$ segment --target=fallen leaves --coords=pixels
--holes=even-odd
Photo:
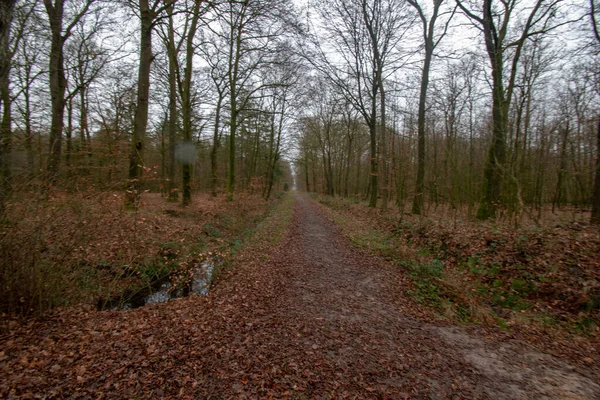
[[[412,304],[406,297],[396,268],[353,249],[332,225],[307,203],[301,203],[297,208],[289,229],[279,245],[272,245],[271,239],[286,226],[280,210],[262,224],[253,241],[232,259],[232,269],[219,277],[213,290],[207,297],[193,296],[124,312],[111,311],[99,312],[89,309],[63,309],[23,325],[0,337],[0,397],[33,397],[37,396],[111,398],[317,398],[348,398],[417,399],[435,396],[442,398],[486,398],[482,388],[487,383],[451,349],[440,346],[440,341],[423,322],[408,317]],[[36,357],[44,363],[31,363]]]

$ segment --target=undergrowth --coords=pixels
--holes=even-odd
[[[406,271],[412,282],[408,294],[417,302],[433,309],[439,315],[459,322],[490,324],[509,330],[514,325],[528,326],[544,330],[556,329],[580,335],[598,335],[600,321],[600,272],[597,267],[599,258],[597,251],[600,240],[599,231],[580,225],[555,224],[550,227],[527,227],[517,228],[486,223],[400,215],[392,211],[382,213],[354,201],[313,195],[313,200],[328,206],[334,220],[355,245],[390,260]]]
[[[228,256],[222,262],[217,265],[213,273],[213,279],[217,279],[218,277],[232,268],[234,256],[239,252],[256,243],[268,243],[271,245],[277,245],[282,239],[289,225],[291,219],[294,201],[292,192],[279,192],[275,194],[275,201],[267,213],[263,214],[255,223],[252,228],[246,229],[241,237],[235,239],[231,244],[228,252]]]
[[[8,213],[9,218],[0,228],[0,288],[4,294],[0,298],[0,313],[6,316],[39,315],[56,307],[78,304],[98,304],[105,299],[130,297],[169,277],[178,278],[190,273],[200,262],[214,258],[222,258],[236,252],[244,240],[272,207],[259,197],[240,196],[236,201],[231,202],[201,194],[196,195],[191,206],[182,208],[177,204],[167,202],[158,194],[144,193],[139,209],[132,211],[124,210],[122,193],[88,191],[84,193],[56,193],[49,199],[30,198],[9,204]]]

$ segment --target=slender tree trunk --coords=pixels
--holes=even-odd
[[[279,121],[279,125],[277,129],[277,137],[274,152],[274,156],[270,168],[270,175],[269,180],[267,183],[267,192],[264,200],[269,200],[274,182],[275,169],[280,157],[281,134],[282,132],[282,117]],[[282,115],[283,117],[283,106],[282,108]]]
[[[91,165],[91,158],[92,154],[91,147],[91,142],[88,123],[88,114],[87,93],[87,89],[83,84],[80,89],[80,133],[81,151],[84,155],[84,164]],[[89,173],[89,171],[86,167],[86,173]]]
[[[35,176],[33,140],[33,133],[31,123],[31,105],[28,88],[24,92],[25,102],[24,122],[25,124],[25,145],[27,157],[27,164],[28,172],[30,179]]]
[[[168,145],[167,170],[167,199],[170,201],[178,201],[178,195],[175,184],[175,148],[177,125],[177,82],[176,71],[177,65],[173,22],[172,9],[172,5],[168,10],[169,17],[168,30],[168,36],[169,70],[168,74],[169,88]]]
[[[386,111],[385,93],[383,85],[382,72],[379,73],[380,100],[381,116],[380,115],[381,127],[381,149],[382,169],[381,173],[382,197],[382,201],[381,206],[382,210],[386,210],[387,208],[389,193],[388,183],[387,148],[387,142]]]
[[[566,174],[567,164],[567,149],[569,130],[569,125],[567,120],[567,124],[563,131],[563,135],[561,147],[560,160],[560,166],[559,166],[557,182],[554,199],[553,200],[552,212],[554,213],[556,207],[561,208],[564,198],[564,178]]]
[[[229,146],[228,173],[227,190],[228,196],[228,200],[231,201],[233,200],[235,185],[235,155],[236,151],[235,142],[235,137],[237,129],[237,113],[234,108],[236,106],[236,102],[234,98],[235,94],[231,96],[232,108],[230,118],[230,127]]]
[[[70,169],[72,165],[73,142],[72,138],[73,128],[73,109],[72,98],[69,98],[67,105],[67,128],[65,132],[66,134],[66,145],[65,164],[67,168],[67,173],[70,177],[72,175],[72,171]]]
[[[592,199],[592,206],[591,223],[596,225],[600,225],[600,118],[597,123],[597,146],[596,165],[595,178]]]
[[[11,126],[11,104],[9,83],[10,59],[9,51],[10,33],[10,27],[14,8],[16,1],[14,0],[0,2],[0,100],[2,112],[2,117],[0,121],[0,221],[3,221],[6,217],[5,205],[11,189],[10,184],[10,156],[12,135]]]
[[[219,133],[220,123],[220,117],[221,109],[223,98],[223,94],[219,91],[215,113],[215,122],[213,134],[213,141],[210,155],[211,163],[211,192],[213,197],[217,197],[218,170],[217,157],[218,148],[220,147],[220,137]]]
[[[377,207],[378,189],[378,165],[377,132],[376,128],[377,124],[376,113],[376,99],[377,91],[375,88],[373,99],[372,97],[371,116],[369,123],[370,149],[370,172],[369,189],[370,193],[369,200],[369,207],[373,208]]]
[[[234,196],[235,184],[235,164],[236,142],[235,142],[238,125],[238,115],[240,110],[238,108],[238,79],[242,46],[242,32],[243,30],[241,25],[237,26],[232,25],[230,31],[229,64],[228,78],[229,80],[230,104],[231,109],[230,116],[229,158],[228,163],[228,177],[227,186],[228,200],[232,201]],[[243,19],[243,15],[238,17]],[[246,2],[243,6],[247,6]]]
[[[358,147],[356,154],[357,158],[357,161],[356,166],[357,164],[355,179],[355,187],[354,196],[358,198],[360,195],[361,186],[360,183],[361,170],[362,152],[362,147]]]
[[[344,190],[343,195],[346,199],[349,195],[350,170],[352,160],[352,154],[354,134],[353,132],[352,134],[348,135],[348,146],[346,163],[346,167],[344,181]]]
[[[425,58],[423,66],[420,89],[417,126],[418,131],[417,136],[417,172],[415,192],[412,207],[412,213],[419,215],[423,214],[424,202],[424,191],[425,185],[424,181],[425,173],[425,128],[426,106],[426,102],[429,79],[430,68],[433,52],[433,41],[428,37],[425,42]]]
[[[304,166],[306,190],[309,194],[310,192],[309,173],[308,164],[308,155],[305,155]]]

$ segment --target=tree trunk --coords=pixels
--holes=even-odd
[[[235,155],[236,151],[235,142],[235,137],[237,129],[237,113],[234,109],[236,102],[233,95],[231,96],[232,108],[230,118],[230,125],[229,148],[228,171],[227,190],[228,196],[228,200],[232,201],[233,199],[235,184]]]
[[[178,195],[175,184],[175,146],[177,126],[177,84],[176,71],[177,65],[172,10],[172,5],[168,10],[169,15],[168,32],[168,36],[169,70],[168,74],[169,86],[169,109],[168,138],[167,177],[167,199],[170,201],[178,201]]]
[[[493,136],[484,171],[484,188],[483,197],[477,212],[477,218],[482,220],[495,218],[498,208],[502,201],[501,197],[503,179],[506,162],[506,137],[508,125],[508,104],[504,97],[504,90],[502,80],[502,56],[497,56],[497,63],[493,69],[492,135]]]
[[[385,92],[383,86],[382,74],[380,70],[378,79],[379,81],[380,94],[381,122],[381,149],[382,169],[381,174],[382,196],[381,210],[386,210],[387,208],[389,194],[388,183],[387,158],[387,140],[386,136],[387,132],[386,121],[386,113]]]
[[[566,173],[567,165],[567,149],[569,129],[569,125],[567,120],[566,128],[564,128],[562,142],[561,147],[560,160],[560,164],[559,168],[556,188],[555,195],[553,200],[552,211],[554,213],[556,207],[561,208],[564,196],[563,197],[564,191],[564,178]]]
[[[274,152],[275,148],[275,112],[271,116],[270,128],[269,137],[269,148],[266,173],[265,182],[266,183],[263,189],[263,197],[266,201],[270,195],[270,185],[272,181],[273,176],[273,172],[272,167],[275,156]]]
[[[49,63],[49,82],[51,98],[51,123],[49,143],[49,147],[50,151],[47,166],[47,178],[46,185],[51,186],[55,184],[58,177],[62,147],[62,132],[64,128],[64,116],[66,80],[64,72],[64,62],[63,47],[65,39],[62,34],[63,12],[63,0],[57,0],[53,6],[50,1],[45,0],[45,4],[47,11],[52,34]]]
[[[10,155],[12,135],[11,128],[11,112],[10,103],[11,103],[9,86],[10,56],[9,44],[10,40],[10,27],[14,8],[16,1],[14,0],[0,2],[0,100],[2,111],[2,118],[0,122],[0,222],[6,218],[5,207],[6,199],[10,192]]]
[[[353,146],[354,132],[348,135],[348,146],[346,163],[346,167],[344,179],[344,186],[343,197],[346,198],[349,196],[350,169],[352,161],[352,152]],[[353,125],[349,130],[354,128]]]
[[[199,19],[199,11],[200,1],[195,1],[191,23],[186,40],[186,64],[184,70],[184,75],[181,92],[182,102],[183,132],[183,140],[186,146],[189,146],[195,152],[196,148],[192,141],[192,79],[193,67],[194,41]],[[184,161],[182,166],[183,184],[182,205],[189,205],[191,202],[191,180],[192,168],[195,164],[195,153],[193,158]]]
[[[591,223],[596,225],[600,225],[600,118],[597,124],[597,146],[596,165],[595,178],[592,199],[592,204]]]
[[[235,159],[236,147],[235,142],[238,125],[238,115],[240,110],[238,108],[238,77],[240,64],[242,41],[242,24],[236,26],[232,25],[230,28],[229,62],[228,78],[229,82],[230,102],[231,111],[230,114],[230,125],[229,152],[227,186],[228,200],[232,201],[234,196],[235,182]],[[247,7],[247,2],[242,5]]]
[[[143,169],[143,160],[144,142],[146,134],[148,117],[150,74],[150,67],[153,59],[152,52],[152,36],[153,22],[155,14],[149,7],[148,0],[139,0],[140,18],[141,22],[140,41],[140,57],[138,75],[137,100],[137,105],[134,118],[134,125],[132,141],[130,149],[129,162],[128,187],[126,199],[126,205],[137,208],[142,188],[141,181]]]
[[[72,175],[72,171],[70,169],[72,164],[73,142],[72,138],[73,128],[73,109],[72,98],[69,98],[67,106],[67,119],[66,140],[65,164],[67,168],[67,173],[70,177]]]
[[[215,113],[215,124],[213,134],[213,141],[210,155],[211,163],[211,192],[213,197],[217,197],[218,170],[217,172],[217,152],[220,145],[220,137],[219,133],[220,117],[221,109],[223,98],[223,94],[219,91]]]
[[[484,172],[484,180],[483,197],[477,212],[477,218],[482,220],[494,218],[501,203],[503,176],[506,163],[506,139],[508,128],[508,114],[511,98],[511,94],[506,95],[503,80],[503,71],[504,65],[503,54],[504,50],[502,42],[496,36],[492,11],[491,0],[484,0],[483,15],[483,28],[488,56],[492,67],[492,143],[489,150]],[[513,57],[513,65],[517,60],[521,47],[517,47],[517,53]]]
[[[306,153],[304,162],[305,178],[306,190],[309,194],[310,192],[309,173],[308,164],[308,156]]]
[[[419,215],[423,214],[424,202],[424,197],[425,157],[425,128],[426,106],[426,100],[429,81],[429,76],[433,50],[433,42],[431,38],[426,38],[425,57],[423,67],[421,80],[418,113],[418,119],[417,123],[418,127],[417,152],[417,174],[415,190],[412,207],[412,213]]]
[[[30,98],[29,89],[27,88],[24,92],[25,109],[24,112],[25,136],[25,145],[27,156],[27,165],[28,173],[31,180],[35,176],[34,167],[33,133],[31,123],[31,102]]]
[[[84,160],[83,164],[90,166],[92,153],[91,154],[90,132],[89,134],[88,117],[87,89],[83,84],[80,89],[80,133],[81,151],[84,155]],[[86,168],[87,174],[90,171]]]
[[[371,117],[369,123],[370,149],[370,172],[369,189],[370,193],[369,200],[369,207],[374,208],[377,206],[378,190],[378,165],[377,142],[377,134],[376,127],[377,123],[376,116],[376,104],[377,90],[375,89],[373,94],[371,110]]]

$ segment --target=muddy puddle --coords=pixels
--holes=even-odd
[[[219,259],[207,261],[198,264],[189,277],[185,279],[168,276],[162,279],[156,281],[147,287],[133,291],[128,291],[119,296],[107,299],[100,299],[96,307],[100,310],[129,310],[151,304],[163,303],[175,298],[184,297],[194,293],[204,296],[208,295],[210,286],[216,266],[224,261]]]

